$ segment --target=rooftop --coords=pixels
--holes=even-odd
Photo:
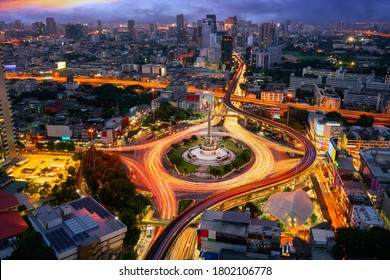
[[[0,210],[2,210],[15,207],[19,205],[20,204],[17,198],[13,195],[6,194],[1,188],[0,190]]]
[[[25,231],[29,228],[25,221],[24,220],[17,211],[14,211],[10,212],[0,212],[0,240],[2,240],[8,238]]]
[[[217,232],[223,232],[232,234],[237,235],[246,235],[247,231],[247,227],[250,221],[250,213],[243,213],[231,211],[222,212],[220,211],[205,211],[200,222],[199,227],[201,229],[213,230]]]
[[[388,179],[390,179],[390,149],[384,149],[374,148],[372,149],[365,149],[360,151],[360,155],[364,160],[375,177],[380,177]]]
[[[30,220],[38,227],[41,233],[51,244],[57,253],[61,253],[81,244],[97,239],[104,240],[106,236],[119,230],[126,230],[126,226],[116,218],[100,204],[92,198],[88,196],[68,203],[55,208],[47,205],[36,209],[33,214],[29,216]],[[48,224],[48,228],[44,228],[42,224],[37,221],[43,221]],[[62,219],[62,223],[54,223],[57,219]],[[51,227],[50,222],[54,222]]]
[[[383,227],[384,224],[383,221],[378,214],[373,206],[359,205],[354,205],[353,207],[353,211],[354,215],[361,224],[366,224],[375,226],[379,226]]]

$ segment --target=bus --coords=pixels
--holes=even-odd
[[[149,133],[146,137],[146,140],[148,140],[152,139],[154,135],[152,133],[150,135]]]

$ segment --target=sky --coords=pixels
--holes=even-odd
[[[186,0],[0,0],[0,19],[8,22],[20,19],[27,22],[44,21],[46,17],[54,17],[58,23],[77,22],[86,23],[95,21],[99,19],[103,22],[125,22],[129,19],[133,19],[138,23],[175,23],[177,14],[184,14],[188,22],[192,22],[204,18],[206,14],[217,14],[217,20],[223,20],[230,16],[236,16],[256,23],[269,21],[280,22],[290,19],[294,21],[315,22],[336,22],[342,20],[346,22],[363,21],[390,21],[390,0],[384,0],[250,0],[196,0],[192,1]]]

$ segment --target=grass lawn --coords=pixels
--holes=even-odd
[[[315,60],[317,59],[323,62],[326,61],[327,57],[328,56],[316,55],[304,55],[300,53],[302,52],[294,51],[286,51],[288,52],[283,52],[283,54],[288,55],[292,55],[294,56],[300,60]]]
[[[221,141],[220,144],[220,146],[223,146],[233,152],[237,155],[241,153],[244,149],[243,148],[237,147],[235,143],[231,141]]]
[[[194,200],[192,199],[188,200],[186,199],[184,200],[180,200],[179,205],[178,214],[180,214],[186,210],[188,208],[194,203]]]
[[[195,173],[198,167],[197,165],[194,165],[187,162],[183,160],[183,163],[181,165],[177,166],[176,166],[178,170],[181,174],[185,173],[190,174]]]

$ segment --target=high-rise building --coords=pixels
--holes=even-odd
[[[206,48],[210,46],[210,36],[212,32],[213,24],[213,20],[207,18],[202,20],[201,33],[201,48]]]
[[[128,28],[129,36],[131,40],[134,40],[136,35],[135,28],[135,21],[133,20],[128,20]]]
[[[9,99],[7,88],[5,82],[5,76],[3,68],[3,57],[0,46],[0,150],[1,162],[8,161],[17,156],[17,151],[15,143],[15,136],[13,122],[13,116]]]
[[[235,16],[231,17],[228,17],[225,21],[224,29],[227,33],[227,35],[233,38],[233,48],[234,50],[237,46],[237,40],[238,28],[238,24],[237,17]]]
[[[45,35],[46,33],[46,25],[42,22],[36,22],[32,24],[32,28],[36,35],[38,36]]]
[[[186,26],[185,19],[183,14],[179,14],[178,16],[177,14],[177,23],[176,21],[177,27],[177,42],[180,43],[185,43],[186,41]]]
[[[212,33],[216,33],[217,32],[217,28],[216,15],[210,14],[205,16],[207,17],[206,18],[213,20],[213,24]]]
[[[23,25],[21,20],[15,20],[15,29],[19,30],[23,30]]]
[[[101,30],[102,26],[101,20],[99,20],[97,21],[98,27],[99,30],[100,28]]]
[[[46,18],[46,33],[49,35],[55,35],[57,32],[57,26],[55,21],[54,18]]]
[[[268,48],[268,52],[270,56],[270,65],[273,66],[276,64],[281,64],[282,62],[282,50],[283,46],[281,45],[273,45],[269,47]]]
[[[226,70],[230,70],[232,65],[233,44],[233,38],[229,36],[224,36],[222,40],[221,51],[221,63],[225,64],[226,68]]]
[[[67,24],[65,27],[65,38],[67,39],[80,40],[83,36],[83,25],[79,24]]]
[[[271,23],[263,23],[260,25],[259,36],[259,46],[260,48],[265,50],[268,49],[269,46],[273,44],[275,33],[275,26]]]

